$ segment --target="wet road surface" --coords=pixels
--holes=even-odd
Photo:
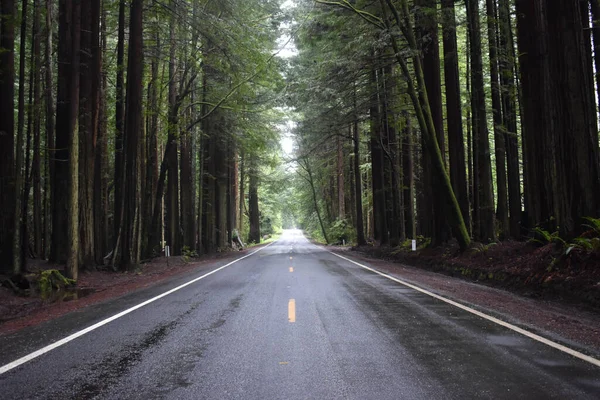
[[[600,399],[600,368],[362,268],[309,243],[298,231],[286,231],[279,241],[242,260],[106,324],[1,375],[0,397],[4,399],[447,399]],[[4,365],[193,279],[188,276],[71,314],[13,335],[0,337],[0,365]],[[214,270],[223,265],[216,262]]]

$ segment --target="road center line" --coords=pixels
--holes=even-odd
[[[288,318],[290,323],[295,323],[296,321],[296,314],[295,303],[295,299],[290,299],[288,303]]]
[[[0,375],[1,375],[23,364],[36,358],[84,335],[99,328],[136,310],[192,284],[228,267],[235,263],[247,258],[268,247],[275,242],[273,242],[251,253],[230,262],[214,270],[150,299],[90,326],[29,354],[10,363],[0,367]]]
[[[600,360],[587,355],[538,335],[489,315],[439,295],[433,293],[429,291],[374,269],[333,252],[326,250],[330,253],[353,264],[405,286],[432,297],[454,306],[470,313],[507,328],[539,342],[549,346],[594,365],[600,367]]]

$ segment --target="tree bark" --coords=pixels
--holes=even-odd
[[[339,134],[336,138],[337,155],[336,164],[337,192],[337,203],[338,219],[345,219],[346,215],[345,204],[345,199],[344,162],[344,154],[342,142]]]
[[[354,103],[355,117],[353,125],[353,130],[354,160],[353,166],[354,170],[356,211],[356,220],[357,242],[358,246],[366,245],[365,232],[364,233],[363,216],[362,187],[360,165],[360,138],[359,125],[356,102],[356,88],[354,91]]]
[[[166,214],[165,234],[166,238],[166,245],[170,246],[172,255],[181,255],[181,235],[179,199],[179,159],[178,155],[179,133],[179,104],[177,90],[177,79],[181,77],[176,73],[176,42],[175,38],[176,20],[175,14],[171,14],[169,41],[170,45],[169,66],[169,110],[168,125],[169,135],[168,139],[170,143],[169,150],[167,154],[167,189],[165,202]],[[172,1],[170,6],[175,7]]]
[[[519,149],[517,131],[517,109],[516,100],[518,95],[515,82],[515,60],[513,55],[514,47],[509,0],[498,0],[498,8],[500,39],[500,55],[499,59],[503,126],[504,130],[507,162],[507,170],[510,237],[519,238],[520,234],[522,214],[521,209],[521,188],[519,164]]]
[[[79,103],[79,190],[79,206],[80,214],[79,218],[80,226],[79,236],[80,240],[80,263],[83,267],[92,265],[95,261],[94,246],[94,169],[95,157],[94,153],[93,110],[93,96],[92,81],[100,78],[92,75],[94,61],[92,55],[92,4],[99,0],[88,0],[81,3],[81,21],[84,28],[81,33],[81,70]]]
[[[377,69],[373,68],[371,73],[372,97],[370,109],[371,129],[371,135],[370,139],[372,166],[372,184],[373,202],[374,224],[374,239],[379,241],[380,245],[386,245],[389,240],[386,212],[385,195],[384,162],[382,143],[382,133],[380,108],[379,81],[377,74]]]
[[[499,76],[497,28],[498,22],[495,0],[486,0],[487,21],[488,33],[490,70],[492,93],[492,110],[494,126],[494,134],[496,166],[497,202],[496,215],[500,228],[502,238],[510,236],[508,213],[508,199],[506,169],[506,148],[503,122]]]
[[[403,123],[402,136],[402,149],[403,155],[402,159],[403,165],[403,196],[405,227],[405,234],[407,238],[416,239],[416,224],[414,208],[415,191],[414,170],[414,156],[413,133],[411,127],[411,118],[405,110],[402,114]]]
[[[45,258],[50,258],[50,250],[52,233],[53,201],[55,189],[53,184],[54,180],[55,158],[55,115],[53,89],[53,79],[52,40],[53,30],[52,17],[53,13],[52,0],[46,0],[46,32],[44,64],[45,72],[44,80],[45,82],[45,118],[46,142],[46,161],[45,199],[44,238],[44,252]]]
[[[103,57],[103,32],[100,31],[102,8],[101,0],[92,0],[91,5],[91,53],[92,57],[91,74],[92,79],[91,96],[92,145],[94,158],[92,167],[90,167],[93,172],[92,181],[92,191],[91,195],[93,212],[92,216],[94,245],[93,251],[95,264],[102,264],[103,257],[106,253],[106,243],[107,229],[105,216],[107,212],[106,203],[106,191],[104,175],[106,166],[104,163],[106,155],[106,135],[101,122],[104,99],[103,83],[104,79],[102,71]],[[105,24],[101,24],[103,30]]]
[[[0,27],[0,71],[0,259],[5,269],[12,264],[13,245],[12,241],[14,234],[14,206],[15,200],[14,177],[15,173],[14,164],[14,71],[14,24],[16,17],[14,0],[0,0],[0,16],[2,20]]]
[[[423,60],[423,73],[437,140],[443,160],[445,165],[445,139],[443,117],[439,47],[438,22],[436,0],[419,0],[415,3],[422,8],[416,17],[416,24],[421,44],[421,56]],[[432,226],[431,233],[433,246],[441,245],[449,240],[450,234],[445,216],[445,209],[443,197],[437,196],[433,189],[440,186],[439,178],[429,166],[422,173],[431,175],[431,188],[426,188],[428,192],[427,197],[431,198],[432,212]]]
[[[487,124],[487,116],[484,87],[482,53],[481,48],[481,32],[479,14],[479,5],[478,0],[466,0],[471,56],[472,80],[471,107],[473,115],[473,131],[478,179],[477,191],[474,195],[480,200],[478,206],[479,210],[476,234],[479,240],[485,242],[492,242],[496,240],[494,217],[494,203],[490,154]]]
[[[458,59],[458,50],[456,30],[456,21],[454,0],[442,0],[442,14],[444,61],[444,68],[446,103],[450,176],[453,188],[466,225],[470,231],[470,210],[467,181],[465,154],[463,133],[461,95]]]
[[[125,15],[126,11],[125,4],[125,0],[119,0],[118,28],[117,49],[117,59],[116,90],[115,113],[115,129],[114,178],[114,201],[113,224],[113,244],[116,242],[121,224],[123,209],[124,171],[124,151],[123,147],[125,130],[125,81],[124,77],[125,73]]]
[[[252,156],[250,160],[249,177],[249,220],[250,228],[248,241],[251,243],[260,243],[261,239],[260,232],[260,222],[258,198],[258,170],[255,156]],[[315,193],[313,185],[313,194]]]
[[[141,192],[139,156],[140,151],[139,146],[143,128],[142,105],[143,97],[142,90],[143,74],[143,0],[132,0],[130,10],[129,48],[127,80],[126,123],[126,139],[124,144],[125,158],[125,182],[123,196],[123,218],[121,222],[121,245],[119,266],[130,269],[139,265],[140,251],[140,220]]]
[[[41,170],[41,84],[41,55],[40,10],[41,6],[39,0],[34,0],[33,4],[32,45],[31,78],[33,89],[33,105],[31,109],[33,116],[33,157],[31,169],[33,192],[33,249],[36,257],[43,257],[42,250],[42,219],[43,209],[42,205]]]
[[[582,24],[581,7],[575,2],[548,2],[544,15],[547,19],[548,36],[549,66],[553,84],[550,88],[553,120],[553,130],[556,140],[556,158],[554,162],[556,166],[556,202],[554,211],[559,230],[564,237],[572,237],[582,232],[583,217],[600,215],[600,173],[596,108],[593,93],[593,84],[590,71],[591,63],[587,56],[588,51]]]
[[[25,114],[26,110],[25,105],[25,59],[26,51],[28,10],[28,0],[22,1],[22,10],[20,36],[19,79],[18,102],[18,113],[17,130],[15,154],[15,190],[12,195],[15,196],[14,220],[13,253],[13,274],[18,275],[22,272],[24,264],[25,249],[23,247],[23,223],[22,218],[27,218],[23,213],[23,208],[27,200],[23,198],[23,189],[26,178],[23,174],[24,163],[23,159],[24,153],[24,130]]]

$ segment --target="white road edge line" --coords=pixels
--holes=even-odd
[[[444,297],[431,292],[409,283],[374,269],[333,252],[326,250],[330,253],[336,256],[381,276],[422,293],[437,299],[480,317],[512,330],[525,336],[566,353],[596,366],[600,367],[600,360],[587,355],[533,333],[527,331],[519,327],[506,322]]]
[[[134,311],[158,300],[207,277],[217,272],[226,268],[235,263],[251,256],[275,243],[275,241],[251,253],[230,262],[214,270],[154,297],[139,304],[123,311],[113,316],[103,320],[88,327],[29,354],[10,363],[0,367],[0,375],[5,373],[44,354],[49,352],[69,342],[101,327]]]

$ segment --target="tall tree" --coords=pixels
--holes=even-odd
[[[18,112],[16,145],[15,152],[15,190],[13,194],[15,197],[14,220],[13,252],[13,274],[20,274],[23,268],[25,254],[23,246],[23,219],[23,206],[26,200],[23,197],[23,190],[25,178],[23,171],[25,164],[23,159],[24,155],[24,131],[25,115],[26,111],[25,106],[25,71],[26,63],[25,59],[26,53],[28,11],[28,1],[24,0],[22,4],[21,27],[20,31],[19,68]]]
[[[15,200],[14,193],[14,101],[14,41],[15,7],[14,0],[1,0],[0,5],[0,61],[0,195],[0,258],[4,265],[12,265],[13,242],[12,241],[14,229],[14,204]]]
[[[79,110],[79,180],[80,240],[80,261],[83,266],[89,266],[95,262],[94,247],[94,210],[93,206],[94,198],[94,168],[95,160],[94,147],[95,142],[94,133],[94,113],[93,109],[95,96],[93,92],[94,86],[93,81],[99,81],[99,76],[93,76],[94,62],[92,48],[93,39],[92,34],[93,29],[92,14],[92,3],[98,3],[100,0],[82,1],[81,8],[81,17],[83,29],[81,33],[81,75],[80,79]]]
[[[455,0],[442,0],[442,17],[444,60],[444,69],[448,138],[449,160],[449,168],[452,185],[466,225],[470,230],[470,209],[467,182],[462,117],[462,103],[460,85],[456,23]]]
[[[438,28],[437,5],[436,0],[419,0],[415,3],[421,8],[416,17],[416,24],[421,44],[421,49],[424,80],[439,148],[445,163],[445,134],[443,120],[442,93]],[[440,186],[439,175],[433,171],[429,154],[424,154],[426,162],[424,166],[424,174],[430,174],[431,186],[424,188],[428,191],[426,195],[427,201],[431,200],[433,226],[431,230],[433,245],[440,245],[449,239],[448,226],[446,220],[445,206],[443,197],[435,195],[434,188]]]
[[[493,126],[495,148],[497,200],[496,216],[499,223],[502,237],[506,237],[510,236],[509,231],[508,208],[507,178],[506,173],[506,148],[502,114],[500,81],[499,76],[498,43],[497,36],[498,26],[497,18],[496,0],[486,0],[486,7],[487,17],[490,69],[492,92],[492,111],[494,127]]]
[[[488,136],[486,102],[485,97],[482,52],[481,31],[478,0],[466,0],[471,57],[471,82],[472,86],[471,99],[471,106],[473,117],[473,136],[475,160],[477,172],[477,183],[474,195],[477,199],[475,225],[475,236],[482,241],[494,241],[496,237],[494,218],[494,201],[492,181],[492,174],[490,156],[490,148]]]
[[[127,80],[126,115],[124,150],[125,164],[123,202],[123,217],[120,230],[120,264],[122,268],[130,268],[135,267],[139,264],[141,247],[140,226],[141,199],[140,164],[139,153],[143,127],[142,106],[143,96],[142,92],[143,72],[143,0],[132,0],[130,8],[129,45]]]
[[[119,239],[119,231],[123,214],[124,167],[124,150],[123,150],[125,130],[125,40],[126,19],[125,14],[126,13],[125,0],[119,0],[118,25],[117,50],[116,81],[115,122],[115,129],[114,174],[114,199],[113,224],[114,228],[113,233],[113,242]],[[112,243],[117,247],[119,245]]]
[[[510,237],[520,238],[521,208],[521,186],[519,162],[519,149],[517,133],[517,90],[515,80],[516,70],[515,66],[513,33],[509,0],[498,0],[499,34],[500,49],[499,54],[501,94],[502,104],[502,119],[505,138],[507,165],[508,195],[510,220]]]
[[[248,171],[249,177],[249,217],[250,231],[248,241],[251,243],[260,243],[261,238],[260,229],[260,221],[258,199],[258,176],[257,161],[252,157],[250,160],[249,173]]]

